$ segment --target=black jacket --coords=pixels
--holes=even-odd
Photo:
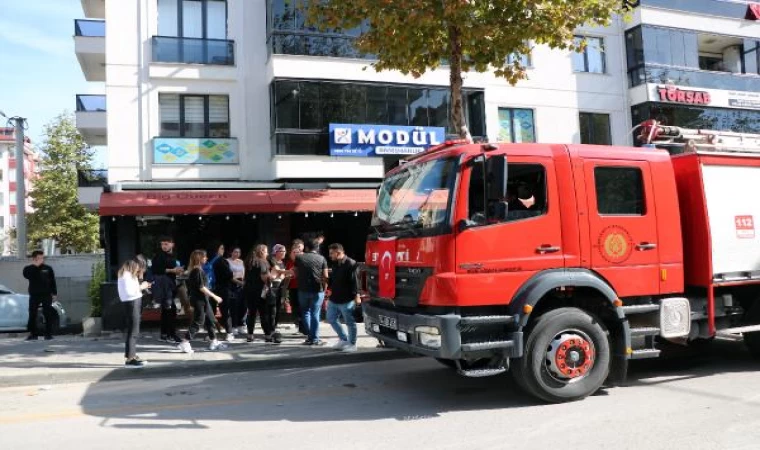
[[[331,290],[330,301],[337,304],[344,304],[354,300],[359,293],[359,288],[357,274],[357,262],[346,256],[341,262],[331,261],[330,266],[332,270],[329,280],[329,285]]]
[[[45,264],[39,266],[31,265],[26,266],[23,270],[23,275],[29,282],[29,294],[33,296],[44,296],[57,295],[57,289],[54,271],[51,267]]]
[[[232,283],[233,275],[228,261],[224,257],[219,257],[212,266],[214,274],[214,289],[221,292],[226,289],[228,289]]]

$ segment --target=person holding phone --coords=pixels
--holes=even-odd
[[[139,358],[136,353],[136,342],[139,334],[141,315],[143,291],[149,289],[151,284],[145,281],[140,281],[146,268],[144,260],[139,257],[126,261],[121,267],[118,273],[118,291],[119,297],[124,307],[126,322],[125,355],[125,367],[130,368],[140,368],[145,366],[147,362]]]

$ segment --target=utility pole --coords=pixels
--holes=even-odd
[[[24,132],[25,119],[20,117],[14,117],[15,125],[16,147],[16,223],[17,249],[17,256],[20,258],[26,258],[27,254],[26,219],[26,195],[25,176],[24,165],[25,161]]]

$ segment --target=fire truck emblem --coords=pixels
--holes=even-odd
[[[601,256],[607,261],[614,264],[619,264],[628,260],[632,252],[633,246],[632,240],[630,235],[624,228],[617,226],[611,226],[604,229],[600,235],[598,245]]]

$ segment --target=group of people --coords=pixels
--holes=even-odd
[[[216,311],[220,311],[222,326],[228,342],[235,341],[235,334],[244,334],[247,342],[253,342],[256,317],[260,322],[265,342],[282,343],[282,335],[277,331],[278,321],[287,304],[300,334],[305,335],[304,345],[325,345],[319,334],[320,315],[325,295],[330,294],[326,318],[339,337],[333,348],[347,352],[356,351],[357,332],[353,312],[361,300],[356,262],[347,256],[342,244],[329,245],[329,261],[319,253],[323,237],[293,240],[289,250],[281,243],[274,246],[271,253],[265,244],[255,245],[245,260],[241,260],[241,248],[233,248],[227,259],[224,244],[214,244],[209,251],[195,250],[191,253],[187,269],[180,264],[173,252],[174,244],[170,237],[160,238],[161,251],[151,260],[152,282],[144,281],[147,265],[145,259],[139,256],[124,263],[118,273],[119,297],[124,302],[127,321],[125,353],[126,367],[142,367],[147,363],[137,356],[135,346],[140,320],[143,292],[152,290],[153,298],[161,306],[161,340],[177,344],[182,352],[193,353],[191,342],[202,327],[207,331],[210,350],[223,350],[227,345],[218,339]],[[183,337],[177,335],[176,321],[177,311],[174,299],[177,294],[178,279],[183,282],[194,318]],[[346,324],[347,334],[340,323],[340,316]]]

